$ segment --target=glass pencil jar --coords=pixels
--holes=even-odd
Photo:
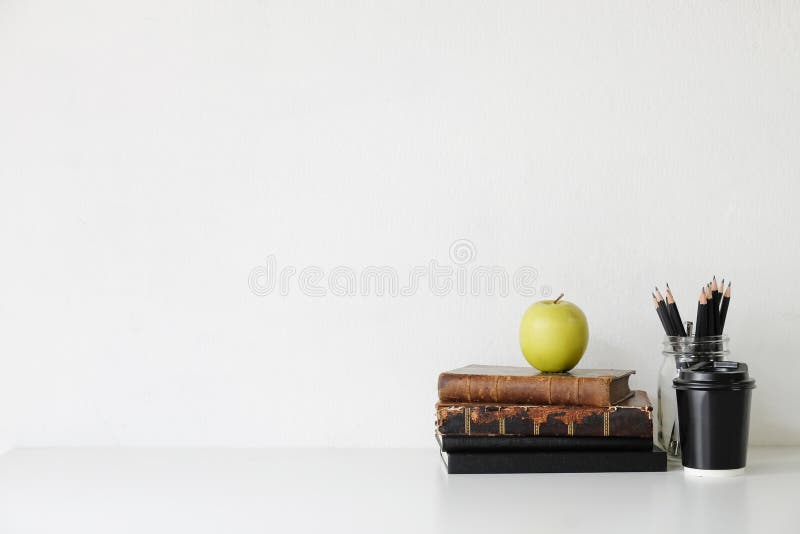
[[[659,372],[657,391],[656,414],[654,426],[656,444],[666,451],[671,459],[677,460],[681,458],[677,414],[677,404],[675,391],[673,387],[673,379],[677,377],[680,370],[702,361],[714,361],[727,359],[729,338],[725,335],[704,337],[688,337],[668,336],[664,338],[662,352],[663,357]]]

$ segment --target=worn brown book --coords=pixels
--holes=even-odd
[[[437,420],[437,431],[443,435],[495,436],[500,435],[533,436],[604,436],[646,438],[652,439],[652,405],[644,391],[635,391],[631,397],[616,405],[604,407],[577,406],[526,405],[458,403],[440,403],[436,404]]]
[[[580,369],[565,373],[542,373],[530,367],[470,365],[451,371],[440,373],[438,381],[439,401],[445,402],[501,403],[543,405],[563,405],[608,406],[616,404],[631,396],[629,377],[635,371],[625,370],[602,370]]]

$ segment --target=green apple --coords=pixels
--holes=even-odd
[[[587,319],[581,309],[573,303],[562,300],[563,294],[556,299],[536,302],[527,309],[521,321],[519,336],[521,349],[527,361],[534,367],[544,372],[563,372],[575,368],[587,348],[589,334]]]

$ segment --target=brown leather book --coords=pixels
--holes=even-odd
[[[530,367],[470,365],[451,371],[440,373],[438,381],[439,401],[445,402],[501,403],[547,405],[611,406],[630,397],[629,378],[634,371],[578,369],[565,373],[542,373]]]
[[[652,415],[652,405],[644,391],[635,391],[631,397],[617,405],[604,407],[578,406],[526,405],[458,403],[436,403],[437,431],[443,435],[498,436],[580,436],[646,438],[651,439],[653,434]]]

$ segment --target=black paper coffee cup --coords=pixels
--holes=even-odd
[[[747,365],[743,363],[723,361],[704,361],[680,371],[679,376],[672,381],[676,391],[682,462],[688,473],[704,476],[732,476],[742,473],[746,463],[751,394],[756,382],[749,377]]]

